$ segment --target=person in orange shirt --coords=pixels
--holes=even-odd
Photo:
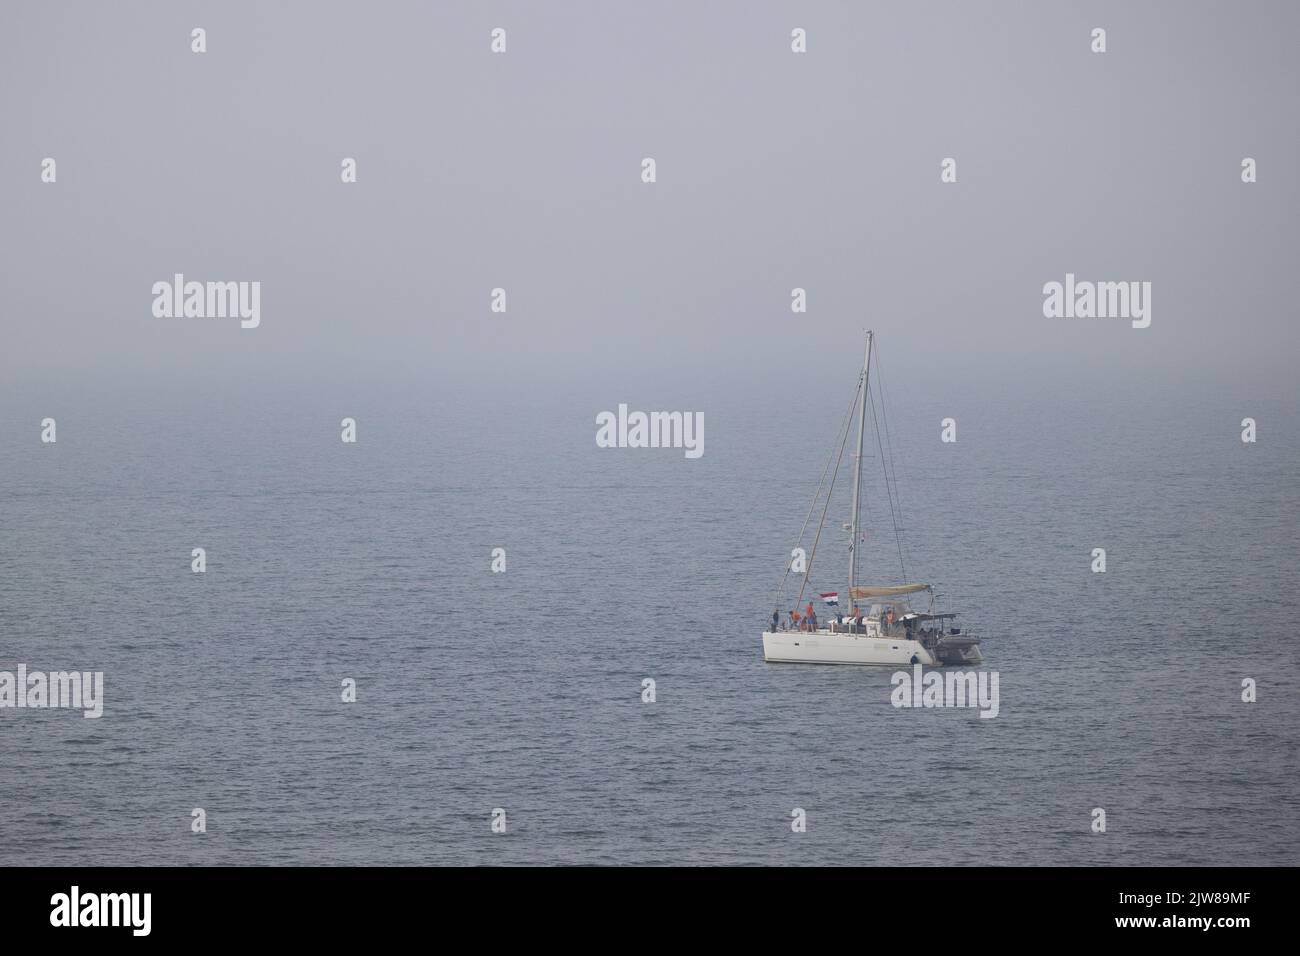
[[[806,617],[809,622],[809,630],[816,630],[817,626],[817,621],[813,605],[810,601],[806,610]]]

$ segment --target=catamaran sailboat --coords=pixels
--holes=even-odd
[[[770,662],[870,665],[942,665],[975,664],[983,662],[979,638],[954,626],[955,613],[936,614],[933,588],[927,584],[867,585],[858,584],[858,555],[861,490],[861,471],[867,404],[872,402],[870,372],[872,360],[872,332],[867,331],[864,362],[854,398],[844,421],[834,473],[829,458],[822,480],[832,476],[811,551],[804,558],[802,549],[796,548],[786,569],[769,630],[763,633],[764,660]],[[847,614],[831,613],[827,621],[819,621],[810,599],[806,609],[803,604],[834,485],[855,409],[859,412],[853,475],[851,521],[844,529],[850,533]],[[800,571],[804,572],[794,607],[784,623],[781,618],[789,575]],[[889,470],[886,466],[885,481],[902,565],[902,547]],[[925,612],[914,611],[908,602],[909,595],[927,594],[930,600]],[[838,592],[822,592],[817,595],[826,606],[838,608]],[[820,484],[805,522],[804,531],[821,496]]]

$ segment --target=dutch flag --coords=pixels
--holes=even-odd
[[[838,605],[838,592],[827,592],[818,594],[820,598],[826,605]]]

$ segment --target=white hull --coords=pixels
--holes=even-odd
[[[827,631],[780,631],[763,633],[764,661],[771,662],[854,665],[907,666],[914,662],[933,666],[936,660],[918,641],[862,634],[834,633]]]

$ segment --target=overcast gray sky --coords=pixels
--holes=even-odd
[[[878,328],[895,367],[977,368],[986,376],[1157,377],[1184,388],[1257,386],[1295,397],[1298,122],[1300,6],[1293,3],[440,3],[7,3],[0,14],[0,373],[11,383],[91,378],[127,382],[154,375],[306,378],[351,366],[361,377],[551,373],[730,377],[831,360],[851,377],[862,327]],[[261,281],[262,326],[243,331],[235,320],[155,319],[150,286],[178,271],[192,279]],[[1041,286],[1070,272],[1093,280],[1145,280],[1153,283],[1152,324],[1043,318]],[[790,313],[792,287],[808,289],[808,314]],[[507,289],[509,313],[489,312],[490,289]],[[359,182],[340,183],[341,158],[356,157]],[[958,183],[939,183],[940,161],[957,158]],[[489,32],[505,27],[509,52],[492,55]],[[1258,160],[1258,183],[1240,182],[1242,157]],[[1106,28],[1108,53],[1090,52],[1090,29]],[[57,159],[57,184],[40,182],[41,159]],[[190,52],[191,28],[206,28],[208,52]],[[640,182],[640,161],[656,158],[658,183]],[[792,28],[807,30],[808,53],[790,52]]]

